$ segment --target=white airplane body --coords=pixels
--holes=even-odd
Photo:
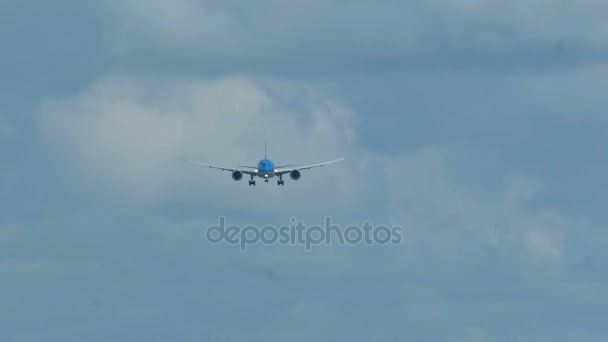
[[[265,154],[264,159],[260,160],[257,166],[250,166],[228,167],[221,166],[195,161],[186,159],[185,161],[191,163],[206,166],[210,168],[217,169],[224,171],[231,171],[233,180],[238,181],[242,180],[243,175],[250,175],[249,186],[256,186],[255,177],[263,178],[267,184],[270,178],[278,177],[277,185],[284,185],[283,175],[289,174],[290,178],[293,180],[297,180],[301,178],[301,170],[318,167],[344,160],[347,158],[342,158],[330,161],[310,165],[302,166],[287,165],[281,166],[276,166],[272,160],[268,159],[265,145]]]

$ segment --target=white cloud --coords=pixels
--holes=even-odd
[[[449,147],[435,147],[422,149],[403,155],[400,159],[389,161],[389,173],[393,191],[394,221],[408,222],[408,238],[415,243],[429,242],[442,250],[457,249],[463,244],[469,245],[473,244],[493,246],[510,254],[520,254],[531,262],[545,262],[561,264],[565,237],[572,231],[573,225],[557,213],[548,209],[543,211],[528,209],[527,202],[540,188],[539,182],[519,174],[506,179],[507,185],[503,192],[476,188],[451,179],[451,170],[457,167],[453,161],[459,159],[457,150]],[[470,237],[474,237],[477,241],[469,241]]]
[[[114,77],[106,78],[74,97],[47,101],[41,108],[39,128],[49,151],[55,158],[57,172],[78,192],[83,187],[92,193],[150,203],[190,196],[204,197],[201,204],[226,203],[254,210],[259,204],[275,212],[302,205],[322,211],[324,204],[335,203],[344,209],[365,197],[364,193],[374,188],[357,186],[359,178],[366,177],[370,169],[356,166],[366,160],[365,154],[357,150],[353,114],[348,108],[332,99],[328,99],[306,85],[268,80],[257,80],[244,76],[235,76],[215,80],[173,81]],[[306,171],[299,182],[287,180],[285,187],[258,182],[258,186],[249,190],[245,180],[235,184],[228,173],[184,163],[181,156],[227,166],[254,165],[263,157],[264,139],[268,139],[269,156],[278,164],[305,164],[329,160],[345,155],[353,159],[332,166]],[[271,203],[260,204],[261,198],[267,198]],[[296,191],[283,191],[296,186]]]

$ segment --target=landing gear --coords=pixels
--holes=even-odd
[[[278,180],[277,183],[277,185],[280,185],[278,186],[283,185],[284,187],[284,180]]]
[[[253,186],[251,185],[255,186],[256,184],[256,182],[252,179],[254,179],[254,175],[251,175],[251,178],[249,182],[249,186]]]
[[[268,183],[269,180],[267,179],[265,179],[265,183]]]

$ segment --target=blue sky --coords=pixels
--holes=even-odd
[[[0,338],[4,341],[230,341],[251,340],[280,341],[605,341],[608,337],[604,316],[608,298],[607,216],[603,203],[608,191],[607,134],[608,42],[607,4],[602,1],[389,1],[198,1],[190,0],[56,1],[52,2],[0,0],[0,166]],[[340,225],[371,223],[404,226],[405,241],[399,246],[320,246],[307,253],[301,246],[254,246],[243,253],[233,246],[207,244],[203,230],[224,215],[233,224],[283,225],[292,217],[320,225],[328,214]],[[310,163],[348,155],[348,161],[303,173],[302,179],[279,187],[272,183],[249,187],[224,173],[182,163],[180,156],[228,165],[255,164],[263,155],[264,139],[268,139],[270,156],[277,164]]]

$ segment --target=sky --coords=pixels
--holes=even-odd
[[[0,0],[0,340],[5,341],[404,341],[607,341],[605,317],[608,300],[608,215],[603,204],[608,193],[608,97],[608,23],[605,19],[608,3],[602,1],[362,0],[259,0],[160,0],[58,1]],[[222,218],[235,225],[285,225],[294,217],[309,225],[322,224],[328,215],[339,226],[371,224],[403,227],[403,243],[396,245],[321,245],[306,251],[301,245],[253,245],[244,252],[229,244],[212,244],[205,240],[205,229]],[[287,178],[284,186],[259,181],[256,187],[232,180],[229,173],[184,163],[184,157],[228,166],[254,164],[263,157],[265,139],[270,158],[278,164],[308,164],[347,156],[347,161],[303,172],[300,181]]]

